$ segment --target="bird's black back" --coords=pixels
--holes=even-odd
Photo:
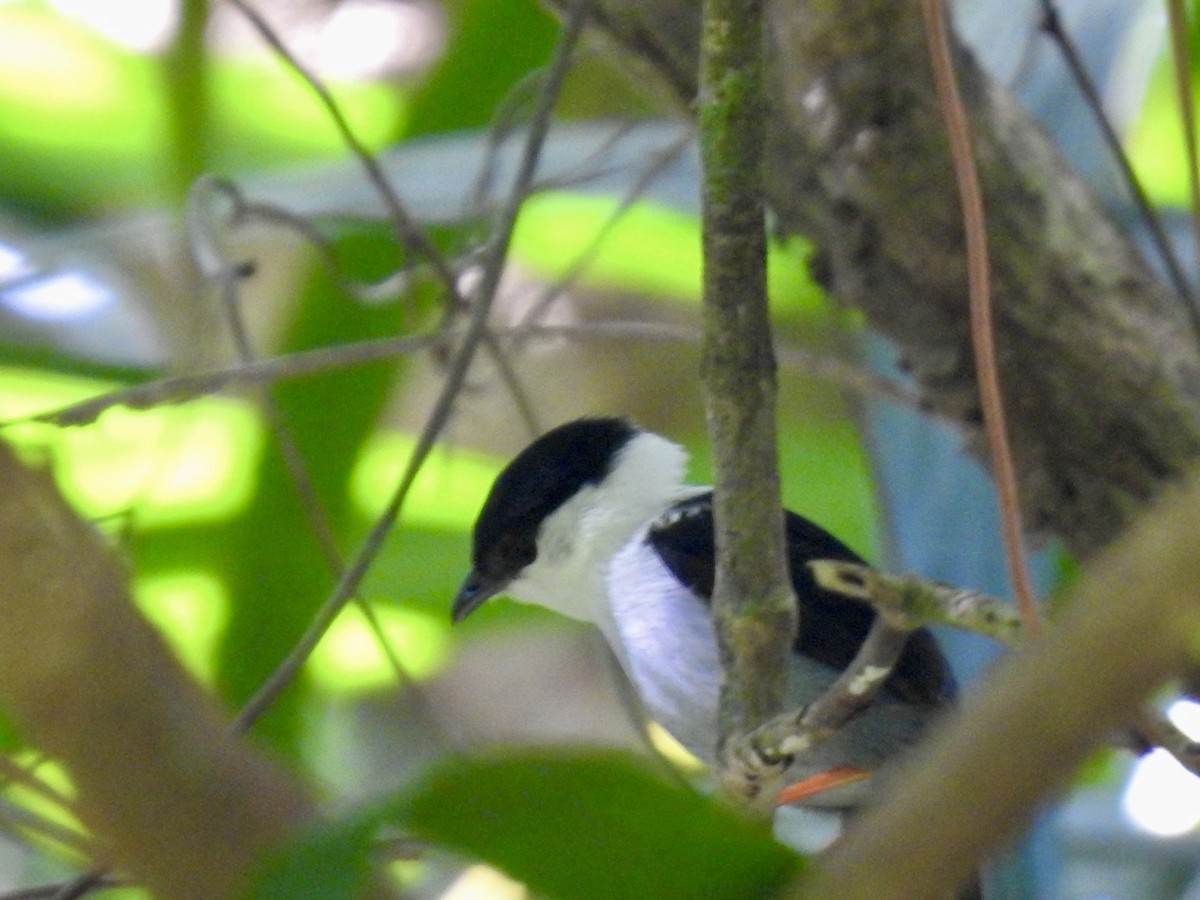
[[[824,529],[797,514],[785,512],[790,572],[800,611],[801,627],[796,646],[797,651],[841,671],[849,665],[871,626],[875,613],[868,603],[819,588],[806,563],[819,559],[864,563],[860,557]],[[706,602],[710,602],[714,587],[716,553],[711,492],[675,504],[650,530],[646,539],[676,578]],[[885,688],[909,702],[939,703],[949,698],[955,690],[946,660],[932,634],[925,629],[918,629],[911,636]]]

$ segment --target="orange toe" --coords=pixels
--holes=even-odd
[[[781,790],[777,799],[777,805],[781,806],[801,802],[826,791],[864,780],[872,774],[869,770],[844,767],[826,771],[790,785]]]

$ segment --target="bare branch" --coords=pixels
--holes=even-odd
[[[833,849],[810,881],[788,896],[845,900],[937,896],[956,887],[989,853],[1002,845],[1033,816],[1046,797],[1063,787],[1089,752],[1130,718],[1155,689],[1196,662],[1194,637],[1200,627],[1200,554],[1196,554],[1195,535],[1200,532],[1200,480],[1194,478],[1156,503],[1121,540],[1091,562],[1051,631],[1018,647],[973,695],[971,705],[950,716],[948,727],[932,735],[922,752],[888,782],[894,793],[866,812],[854,831]],[[971,815],[962,815],[963,797],[971,796]],[[1096,647],[1104,647],[1104,665],[1097,665]],[[1131,602],[1131,586],[1136,586],[1136,602]]]
[[[908,640],[910,628],[898,626],[886,614],[875,617],[870,630],[852,661],[820,696],[801,709],[777,716],[744,736],[739,736],[727,744],[721,775],[723,785],[736,795],[756,797],[764,784],[773,784],[773,777],[790,765],[794,757],[800,756],[832,737],[854,717],[871,705],[892,672]]]
[[[766,292],[766,240],[762,186],[764,125],[762,0],[707,0],[703,5],[704,44],[701,59],[700,128],[703,169],[704,335],[700,375],[714,461],[714,517],[717,557],[712,612],[725,675],[720,702],[720,744],[757,726],[783,708],[786,664],[796,632],[798,610],[787,568],[778,465],[775,416],[776,370]]]
[[[126,589],[126,577],[98,536],[64,503],[47,474],[23,468],[7,448],[0,444],[0,567],[7,575],[0,583],[0,700],[23,733],[66,766],[79,789],[79,813],[90,829],[110,844],[113,861],[163,897],[233,898],[259,857],[313,818],[313,809],[304,791],[249,746],[231,737],[227,724],[183,670],[155,631],[137,613]]]
[[[995,597],[927,580],[916,575],[887,573],[868,566],[832,560],[809,563],[817,584],[824,589],[871,603],[880,614],[899,626],[913,627],[942,624],[974,632],[1008,644],[1021,634],[1021,617],[1011,603]]]
[[[90,424],[108,409],[121,406],[133,409],[147,409],[166,404],[185,402],[232,388],[273,384],[420,351],[459,345],[463,336],[460,331],[427,335],[371,339],[273,357],[202,373],[169,377],[103,394],[68,406],[0,423],[0,429],[34,421],[68,428]],[[699,346],[702,336],[696,327],[655,322],[612,320],[566,325],[521,325],[511,329],[495,329],[492,333],[497,339],[510,339],[522,345],[532,340],[625,340],[667,342]],[[876,397],[921,412],[920,398],[908,387],[835,356],[783,344],[778,350],[780,364],[865,396]]]

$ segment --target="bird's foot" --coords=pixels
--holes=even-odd
[[[794,723],[785,729],[780,727],[784,720],[795,721],[795,713],[778,718],[746,734],[731,737],[723,749],[720,780],[725,793],[758,809],[771,810],[776,805],[775,800],[785,782],[785,773],[794,760],[795,754],[787,750],[781,739],[794,730]]]

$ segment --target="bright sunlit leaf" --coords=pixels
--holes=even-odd
[[[62,493],[86,516],[97,518],[130,513],[139,526],[157,526],[226,519],[244,508],[252,493],[255,461],[262,442],[262,427],[250,405],[230,398],[210,397],[179,405],[165,405],[146,410],[110,409],[89,425],[64,429],[30,422],[10,427],[4,434],[16,444],[49,453]],[[117,385],[40,371],[0,368],[0,420],[18,419],[53,410],[112,390]]]
[[[143,576],[137,579],[133,593],[140,609],[166,636],[176,653],[191,673],[205,683],[213,683],[217,644],[228,617],[228,598],[220,580],[213,575],[202,571],[184,571]]]
[[[274,145],[292,155],[341,157],[345,152],[345,143],[313,93],[293,72],[283,69],[277,59],[271,58],[260,62],[228,61],[214,70],[212,88],[214,101],[220,113],[245,141],[256,138]],[[393,86],[350,82],[331,86],[358,139],[370,149],[376,150],[397,133],[405,111],[404,98]],[[278,164],[278,160],[267,157],[257,162]]]
[[[76,793],[67,772],[59,763],[47,759],[40,751],[28,750],[15,754],[12,758],[13,764],[29,773],[37,781],[45,785],[66,802],[61,802],[55,797],[14,780],[7,782],[3,787],[3,796],[6,801],[24,809],[56,827],[77,835],[86,834],[86,829],[69,807],[74,803]],[[27,835],[32,841],[58,854],[63,848],[57,841],[44,839],[39,832],[29,831]]]
[[[582,284],[668,298],[699,300],[701,293],[701,225],[696,217],[645,199],[632,205],[600,243],[582,278]],[[589,248],[619,204],[617,197],[549,192],[532,196],[523,207],[513,242],[515,256],[548,281],[562,277]],[[814,310],[823,308],[822,293],[806,274],[802,241],[773,247],[770,255],[769,288],[775,302]]]
[[[131,86],[124,83],[116,58],[108,56],[98,42],[91,40],[85,30],[69,26],[63,20],[27,5],[0,8],[0,94],[9,108],[3,128],[16,130],[34,121],[23,117],[56,113],[59,117],[71,114],[90,116],[102,109],[113,110],[120,106],[122,89]],[[112,139],[118,136],[91,135],[90,140]],[[88,139],[81,133],[76,139]]]
[[[487,455],[457,447],[436,449],[419,474],[407,499],[403,514],[404,521],[410,524],[455,530],[468,530],[477,516],[482,502],[505,461]],[[394,491],[415,447],[415,440],[400,432],[378,433],[367,441],[352,476],[351,497],[356,506],[365,516],[374,517],[381,513]]]
[[[459,875],[447,890],[441,895],[440,900],[523,900],[530,896],[524,886],[491,867],[477,864],[470,866]]]
[[[1125,143],[1125,150],[1142,186],[1152,201],[1161,205],[1185,206],[1189,203],[1188,168],[1175,83],[1168,53],[1164,53],[1151,77],[1143,104]]]
[[[134,513],[136,524],[149,527],[226,519],[242,510],[249,501],[253,487],[254,464],[262,440],[260,423],[247,405],[215,396],[181,406],[165,406],[143,411],[116,409],[104,413],[95,424],[62,432],[59,442],[61,487],[70,500],[87,515],[110,515],[128,509]]]
[[[71,18],[34,3],[0,4],[0,139],[5,147],[5,188],[9,192],[76,206],[123,206],[170,197],[172,161],[163,149],[171,134],[173,114],[161,60],[142,51],[174,30],[171,4],[124,0],[117,5],[75,1]],[[204,77],[211,134],[195,136],[205,143],[210,164],[218,168],[276,165],[283,161],[345,155],[345,144],[313,90],[265,49],[254,59],[231,58],[217,47]],[[360,140],[377,150],[398,134],[405,114],[405,97],[393,83],[333,82],[328,84]],[[90,8],[113,7],[102,12]]]
[[[103,3],[97,3],[93,0],[50,0],[51,4],[61,13],[78,21],[109,40],[135,51],[154,52],[164,50],[174,37],[179,25],[181,3],[177,0],[107,0]]]
[[[112,390],[117,387],[116,383],[38,370],[31,370],[0,366],[0,421],[6,422],[27,417],[54,410]],[[45,430],[36,425],[31,431]],[[21,431],[24,427],[18,427],[10,432]]]
[[[308,670],[317,686],[331,692],[374,689],[396,684],[396,677],[376,637],[359,609],[350,605],[333,623],[309,659]],[[426,677],[439,669],[446,661],[449,651],[449,626],[445,620],[423,612],[374,603],[373,610],[406,674],[415,678]]]

